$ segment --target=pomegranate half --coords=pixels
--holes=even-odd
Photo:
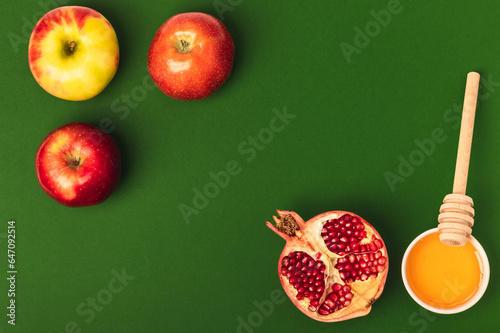
[[[366,221],[358,215],[344,211],[331,211],[319,215],[306,222],[295,212],[278,210],[279,217],[273,216],[276,225],[266,222],[267,226],[287,242],[279,258],[278,270],[281,284],[290,299],[298,309],[311,318],[324,322],[332,322],[345,320],[366,315],[370,312],[371,306],[380,296],[383,291],[388,271],[388,259],[386,247],[379,233]]]

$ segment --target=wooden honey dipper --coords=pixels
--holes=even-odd
[[[468,173],[473,131],[477,99],[480,77],[479,73],[469,72],[467,77],[459,141],[453,188],[453,193],[446,195],[440,208],[440,213],[438,217],[438,229],[440,233],[439,237],[441,242],[446,245],[455,246],[462,246],[466,244],[471,233],[474,222],[474,211],[472,198],[466,195],[466,188]]]

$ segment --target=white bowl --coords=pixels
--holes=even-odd
[[[463,304],[454,308],[447,308],[445,309],[432,306],[419,299],[410,287],[406,274],[406,266],[408,257],[415,244],[424,237],[432,233],[439,232],[437,228],[433,228],[423,233],[414,239],[405,252],[402,263],[401,271],[404,284],[407,291],[413,299],[422,307],[430,311],[441,314],[452,314],[464,311],[476,304],[483,295],[488,285],[490,274],[490,268],[487,256],[483,248],[477,240],[473,236],[469,236],[469,240],[476,249],[479,256],[480,264],[480,268],[483,275],[477,292],[470,300]]]

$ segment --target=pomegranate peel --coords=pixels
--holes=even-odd
[[[388,271],[388,259],[386,247],[379,233],[366,221],[358,215],[344,211],[331,211],[319,215],[306,222],[295,212],[278,210],[278,216],[273,216],[275,225],[266,221],[267,226],[287,242],[281,254],[278,266],[278,271],[281,283],[287,295],[297,308],[309,317],[322,322],[332,322],[345,320],[366,315],[370,312],[372,304],[378,299],[383,291]]]

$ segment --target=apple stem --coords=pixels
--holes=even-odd
[[[75,52],[76,48],[77,45],[75,41],[71,41],[71,42],[67,44],[66,53],[67,55],[71,55]]]
[[[190,43],[186,41],[181,39],[180,42],[180,51],[183,53],[185,53],[189,51]]]
[[[74,166],[77,167],[79,166],[81,160],[79,156],[78,158],[73,161]]]

